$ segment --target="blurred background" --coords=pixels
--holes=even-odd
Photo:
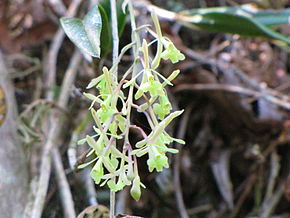
[[[174,85],[167,90],[175,109],[185,109],[185,113],[169,127],[168,131],[175,137],[185,139],[186,145],[171,145],[180,149],[179,154],[169,156],[170,167],[159,173],[149,173],[145,161],[140,161],[141,179],[147,188],[143,190],[141,199],[136,203],[129,195],[129,188],[117,193],[116,213],[154,218],[173,217],[221,218],[228,217],[265,217],[285,218],[290,217],[290,112],[290,59],[289,55],[290,25],[290,2],[286,0],[266,0],[254,1],[232,0],[134,0],[137,25],[152,24],[150,10],[151,6],[177,13],[175,19],[168,19],[166,12],[158,12],[163,34],[172,40],[185,56],[185,60],[174,65],[162,61],[159,71],[166,77],[175,69],[180,69],[180,76],[173,81]],[[83,17],[90,7],[99,1],[63,0],[1,0],[0,5],[0,202],[0,217],[42,217],[46,218],[67,217],[106,217],[109,204],[109,192],[107,188],[95,186],[89,175],[90,169],[76,170],[75,165],[84,162],[87,149],[86,145],[76,145],[76,141],[91,133],[93,124],[88,114],[90,103],[82,95],[89,81],[100,73],[100,66],[112,64],[110,50],[97,61],[93,62],[78,51],[63,33],[58,20],[62,16]],[[254,22],[271,22],[278,18],[277,25],[270,25],[268,29],[233,20],[225,15],[230,8],[241,9],[246,4],[256,15],[255,20],[264,15],[263,19]],[[184,19],[196,15],[203,16],[218,26],[210,27],[200,22],[195,25]],[[126,22],[120,40],[120,48],[131,42],[130,24]],[[118,68],[121,76],[132,61],[132,54],[127,52]],[[146,130],[145,118],[136,112],[132,121]],[[222,10],[214,9],[208,15],[197,8],[227,7]],[[144,31],[141,36],[152,41],[152,36]],[[257,28],[259,33],[247,32],[247,28]],[[72,88],[64,89],[70,77]],[[138,137],[137,133],[132,133],[132,143]],[[215,13],[223,14],[223,19],[215,17]],[[231,16],[237,15],[236,11],[231,11]],[[241,28],[245,33],[236,34]]]

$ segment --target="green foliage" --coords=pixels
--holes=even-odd
[[[110,0],[101,0],[99,4],[99,6],[103,22],[103,27],[102,31],[101,38],[102,56],[104,56],[109,52],[112,50],[112,34],[111,27],[112,23],[111,18],[110,4]],[[126,22],[126,18],[127,14],[122,9],[123,0],[117,0],[117,10],[118,30],[118,35],[121,36],[123,32]]]
[[[122,7],[124,0],[117,0],[117,5],[116,3],[117,9],[116,7],[117,11],[118,29],[119,36],[121,36],[123,32],[126,22],[126,10],[122,10]],[[99,8],[101,6],[104,10],[106,14],[111,26],[111,17],[110,4],[110,0],[101,0],[99,4]],[[109,28],[110,30],[111,32],[111,28]]]
[[[249,36],[254,37],[256,36],[269,38],[283,42],[289,45],[290,43],[290,39],[272,29],[271,27],[283,24],[289,24],[290,9],[280,10],[275,11],[273,10],[260,10],[256,8],[251,4],[247,4],[237,7],[219,7],[209,8],[203,9],[191,10],[178,14],[176,19],[183,23],[187,25],[192,25],[206,31],[219,32],[227,33],[238,34],[242,36]]]
[[[78,47],[83,51],[94,57],[99,58],[104,56],[111,51],[112,47],[112,34],[111,27],[110,4],[110,0],[103,0],[98,6],[94,6],[84,18],[83,20],[75,18],[61,18],[60,21],[63,28],[66,34],[74,44]],[[123,13],[121,6],[123,1],[119,0],[117,3],[118,25],[119,37],[122,33],[126,22],[126,13]]]
[[[171,81],[179,74],[179,70],[174,71],[168,78],[163,77],[157,70],[161,59],[169,60],[173,63],[184,60],[185,56],[179,51],[169,39],[162,36],[161,30],[156,15],[152,15],[157,34],[155,35],[157,44],[157,50],[154,58],[150,58],[148,50],[153,43],[148,43],[144,39],[142,45],[138,47],[139,38],[136,31],[134,41],[123,48],[119,57],[117,64],[128,49],[134,48],[134,61],[127,71],[123,75],[123,77],[119,82],[116,76],[117,65],[113,65],[110,69],[103,67],[103,73],[88,84],[87,89],[95,89],[99,92],[97,96],[89,93],[83,93],[92,102],[90,110],[95,123],[94,129],[95,135],[91,136],[87,135],[85,139],[80,140],[79,144],[86,142],[93,149],[87,156],[94,156],[90,162],[80,165],[79,168],[83,168],[93,163],[94,165],[91,171],[91,176],[98,185],[102,186],[107,184],[110,189],[114,191],[122,190],[126,186],[132,186],[130,193],[135,200],[139,200],[141,196],[141,187],[146,187],[141,183],[138,168],[138,157],[148,155],[147,165],[150,172],[154,170],[159,172],[169,167],[168,160],[166,152],[175,153],[179,151],[168,146],[174,141],[181,143],[185,143],[181,140],[172,138],[164,129],[171,123],[173,119],[180,115],[183,111],[172,112],[172,107],[167,95],[165,88],[166,85],[172,85]],[[96,6],[86,15],[83,21],[72,18],[62,18],[62,23],[65,31],[75,44],[85,51],[91,49],[88,53],[95,57],[100,51],[99,47],[92,45],[90,39],[99,42],[95,37],[100,37],[100,33],[99,24],[97,31],[87,30],[95,25],[87,23],[90,22],[96,23],[95,17],[99,19],[104,10]],[[142,128],[131,123],[131,113],[132,109],[145,114],[152,133],[146,135]],[[129,133],[131,128],[137,129],[144,138],[132,146],[129,139]],[[79,30],[85,38],[74,36],[74,39],[71,35],[78,32]],[[123,147],[120,151],[116,146],[118,141],[123,143]],[[139,105],[133,101],[138,100],[146,101],[143,105]],[[123,90],[129,88],[128,96],[124,94]],[[84,39],[86,45],[91,45],[90,47],[83,47],[84,43],[81,39]],[[141,83],[136,81],[137,76],[141,78]],[[96,103],[98,106],[98,110],[93,109]],[[137,93],[133,94],[134,88],[137,88]],[[74,23],[78,23],[77,27]],[[106,28],[105,24],[102,28]]]

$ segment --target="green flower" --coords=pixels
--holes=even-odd
[[[108,90],[107,84],[105,79],[102,79],[98,84],[97,86],[96,86],[99,91],[101,95],[105,95],[110,93],[109,88]],[[105,97],[101,97],[104,99],[105,99]]]
[[[147,164],[149,168],[150,173],[151,172],[155,169],[159,172],[161,172],[163,169],[163,167],[167,168],[169,167],[167,155],[166,157],[165,153],[160,153],[156,148],[154,145],[150,145],[151,149],[149,151],[149,159],[147,160]]]
[[[144,93],[148,91],[149,87],[149,83],[147,82],[145,82],[141,84],[139,88],[135,94],[135,96],[134,96],[136,100],[140,98]]]
[[[163,95],[165,96],[160,96],[159,99],[159,103],[155,103],[153,106],[153,111],[158,115],[158,119],[163,120],[166,115],[170,113],[170,111],[172,108],[170,101],[169,101],[167,96]]]
[[[115,172],[117,168],[119,163],[117,159],[113,157],[110,158],[109,156],[103,156],[104,161],[103,162],[103,163],[105,167],[110,173],[114,173]]]
[[[150,93],[150,94],[152,97],[157,96],[163,95],[166,93],[164,93],[162,84],[159,81],[151,80],[149,82],[148,90]]]
[[[156,96],[165,95],[162,84],[158,81],[152,80],[148,80],[150,81],[141,84],[135,95],[135,98],[136,100],[140,98],[143,94],[144,93],[149,92],[152,97]]]
[[[92,170],[91,171],[90,176],[91,174],[91,176],[94,180],[96,184],[99,184],[103,175],[104,175],[104,171],[102,163],[102,159],[100,158],[96,163]]]
[[[104,108],[100,108],[97,112],[97,114],[102,123],[104,123],[104,124],[108,122],[112,117],[114,113],[117,113],[117,110],[115,109],[109,108],[111,109]]]
[[[170,59],[172,63],[176,63],[180,61],[180,60],[184,60],[185,58],[185,56],[176,48],[172,42],[168,43],[167,45],[167,43],[165,44],[166,50],[161,53],[161,58],[164,58],[162,59],[166,60]]]
[[[111,190],[116,192],[121,190],[123,189],[125,185],[122,180],[120,176],[117,183],[114,183],[116,182],[112,179],[111,179],[107,182],[108,186]]]

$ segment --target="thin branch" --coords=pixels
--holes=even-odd
[[[237,202],[235,207],[234,208],[232,212],[229,216],[229,218],[233,218],[236,217],[244,202],[250,193],[251,190],[257,180],[257,176],[254,171],[248,178],[244,188],[243,192]]]
[[[44,71],[47,76],[46,86],[49,90],[50,89],[54,86],[56,77],[56,69],[58,53],[63,41],[63,40],[65,36],[63,29],[60,27],[57,31],[50,46],[50,48],[48,54],[47,62],[45,66],[44,67]],[[70,17],[74,16],[76,13],[79,6],[82,1],[80,0],[73,0],[68,9],[65,15],[65,16]],[[48,91],[46,96],[48,100],[53,100],[54,95],[51,89],[50,91]]]
[[[232,184],[229,171],[229,161],[231,154],[231,150],[229,149],[221,149],[218,153],[216,159],[210,164],[212,169],[213,174],[219,190],[227,205],[230,210],[232,210],[234,206],[233,199],[234,199],[233,195],[233,191]]]
[[[73,200],[68,181],[67,181],[66,177],[62,163],[61,156],[59,152],[58,148],[53,148],[52,151],[53,162],[56,173],[57,182],[58,184],[58,188],[60,192],[62,205],[64,212],[64,217],[69,218],[74,218],[76,217],[76,213],[74,208],[74,204]]]
[[[54,110],[51,115],[50,120],[51,125],[49,129],[47,140],[45,144],[41,159],[40,174],[38,184],[36,197],[34,201],[33,209],[31,218],[40,218],[43,210],[45,199],[48,187],[49,180],[51,169],[51,151],[54,146],[58,143],[58,136],[61,131],[61,127],[63,123],[60,112]],[[65,74],[65,77],[63,81],[61,89],[61,93],[57,104],[59,107],[66,108],[72,84],[75,79],[78,68],[80,66],[81,56],[79,52],[75,52],[71,60],[68,68]]]
[[[59,16],[63,16],[65,14],[66,10],[66,8],[62,1],[58,0],[48,0],[48,3],[58,15]]]
[[[268,218],[275,207],[279,202],[279,201],[283,195],[284,189],[284,184],[282,183],[281,182],[277,188],[276,192],[273,194],[271,198],[270,198],[263,204],[262,209],[259,215],[260,218]]]
[[[180,160],[182,152],[181,153],[181,148],[182,148],[180,144],[176,143],[176,147],[179,151],[179,153],[174,156],[174,182],[175,192],[175,196],[177,203],[179,213],[181,218],[187,218],[189,217],[187,213],[183,198],[183,197],[180,180]],[[190,106],[186,108],[182,118],[180,122],[180,125],[179,130],[177,134],[177,138],[181,139],[184,138],[186,131],[188,122],[190,115],[190,111],[191,113],[192,106]]]
[[[88,201],[90,205],[96,205],[98,204],[97,197],[97,193],[95,188],[95,184],[92,179],[90,175],[90,168],[85,168],[83,171],[82,176],[83,174],[85,188],[87,193]]]
[[[198,91],[222,91],[240,94],[253,97],[258,97],[262,95],[259,92],[249,89],[234,85],[222,84],[212,83],[210,84],[183,84],[179,85],[174,88],[173,87],[173,92],[178,92],[187,90]]]
[[[290,102],[281,99],[268,93],[261,92],[246,88],[240,87],[235,85],[221,84],[182,84],[173,89],[173,92],[177,92],[185,90],[200,91],[223,91],[240,94],[249,96],[257,98],[263,98],[264,100],[281,107],[287,110],[290,110]]]
[[[275,186],[276,180],[278,176],[280,168],[279,157],[279,156],[276,151],[273,151],[271,155],[271,167],[270,172],[269,179],[266,191],[266,194],[264,199],[265,202],[272,198],[273,192]],[[263,204],[264,206],[264,203]]]

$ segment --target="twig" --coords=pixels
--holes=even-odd
[[[90,124],[90,120],[91,116],[84,111],[81,111],[76,119],[77,120],[82,120],[78,126],[72,131],[70,142],[67,151],[67,155],[69,163],[71,170],[76,170],[77,165],[78,165],[77,150],[77,143],[80,137],[81,133],[82,132],[83,132],[86,127],[91,127],[92,129],[92,126],[87,124]],[[86,115],[85,117],[84,119],[84,115]],[[85,156],[84,159],[86,158]]]
[[[149,11],[152,12],[154,11],[157,15],[159,18],[170,21],[175,21],[177,17],[177,14],[173,12],[166,10],[151,4],[149,1],[145,0],[140,0],[138,1],[134,1],[134,7],[143,9],[144,8]]]
[[[259,218],[268,218],[270,215],[272,211],[275,207],[283,195],[284,187],[283,183],[280,183],[275,193],[263,204],[262,209],[259,215]]]
[[[205,205],[198,206],[187,210],[187,213],[191,216],[196,215],[196,214],[208,211],[211,211],[213,209],[213,205],[209,204],[205,204]]]
[[[85,188],[87,193],[88,201],[90,205],[96,205],[98,204],[97,197],[97,193],[95,188],[95,184],[92,179],[90,175],[90,168],[84,168],[82,176],[83,174]]]
[[[22,117],[28,116],[26,115],[34,109],[41,104],[49,106],[53,106],[52,107],[58,110],[64,114],[66,113],[65,109],[60,107],[56,104],[55,103],[55,102],[44,99],[38,99],[34,101],[28,105],[26,105],[26,107],[24,111],[19,115],[19,118],[24,118]]]
[[[59,135],[63,121],[61,117],[59,112],[54,110],[50,118],[50,123],[51,125],[48,134],[47,140],[45,144],[41,160],[40,173],[37,192],[33,207],[32,215],[31,218],[40,218],[43,210],[45,198],[47,192],[49,179],[51,170],[51,156],[50,156],[52,148],[57,144],[58,135]],[[65,74],[65,77],[63,81],[61,89],[61,93],[57,105],[60,107],[65,108],[69,99],[69,95],[72,84],[75,79],[78,67],[80,65],[81,57],[80,52],[75,52],[71,60],[68,68]]]
[[[240,94],[244,95],[249,96],[257,97],[261,95],[259,92],[249,89],[233,85],[223,84],[211,83],[213,84],[183,84],[179,85],[174,88],[173,87],[173,92],[177,92],[186,90],[201,91],[222,91]]]
[[[78,147],[81,150],[78,152],[83,154],[81,156],[77,158],[77,141],[81,136],[82,138],[85,134],[86,136],[86,131],[90,130],[92,128],[92,124],[93,123],[89,122],[91,117],[88,113],[84,119],[83,115],[87,113],[85,113],[80,112],[78,117],[77,120],[82,120],[81,122],[73,132],[70,142],[69,148],[67,152],[68,153],[68,157],[71,169],[73,170],[77,170],[77,166],[84,163],[85,160],[87,155],[91,150],[92,149],[87,149],[87,147],[86,146],[82,146]],[[91,171],[90,167],[86,167],[86,168],[82,170],[80,176],[79,175],[80,180],[83,184],[84,188],[85,188],[89,204],[90,205],[98,205],[97,196],[95,185],[90,175],[90,171]]]
[[[77,145],[77,141],[79,138],[79,134],[75,129],[72,134],[70,142],[68,147],[67,154],[69,163],[71,170],[75,170],[77,161],[77,150],[76,152]]]
[[[279,156],[275,150],[271,155],[271,167],[270,171],[269,180],[266,191],[265,199],[263,205],[271,198],[272,198],[273,191],[275,186],[275,180],[276,180],[279,173],[280,166],[279,161]]]
[[[48,3],[58,15],[59,16],[64,16],[65,12],[66,12],[66,8],[62,1],[58,0],[48,0]]]
[[[234,74],[240,78],[241,80],[254,89],[258,90],[259,91],[250,90],[257,93],[255,95],[253,92],[253,96],[257,95],[256,98],[262,98],[267,101],[278,106],[287,110],[290,110],[290,104],[288,96],[284,95],[280,92],[276,90],[271,89],[262,87],[254,81],[249,78],[244,73],[240,72],[237,68],[232,66],[231,69],[231,73]],[[222,72],[226,72],[229,70],[217,63],[213,60],[209,60],[205,57],[195,52],[188,48],[184,47],[183,46],[182,50],[188,57],[197,61],[202,64],[206,64],[211,66],[212,68],[217,69]],[[245,92],[249,91],[247,90],[249,89],[244,89]],[[247,94],[248,93],[243,93],[243,94]]]
[[[55,83],[56,75],[56,65],[57,61],[58,53],[63,41],[65,35],[63,29],[60,27],[54,37],[49,50],[48,55],[47,62],[44,68],[44,71],[47,76],[47,78],[46,87],[51,89]],[[65,15],[66,16],[70,17],[75,15],[79,6],[81,2],[81,0],[73,0],[68,9]],[[46,96],[48,100],[53,100],[54,95],[52,90],[48,91]]]
[[[180,167],[181,149],[181,145],[177,143],[176,142],[176,147],[179,151],[179,154],[176,154],[174,157],[174,182],[175,192],[175,196],[177,203],[179,213],[181,218],[187,218],[189,217],[187,213],[183,198],[183,196],[180,181]],[[177,134],[177,138],[184,138],[186,131],[189,118],[192,107],[193,106],[190,106],[186,108],[182,118],[180,122],[180,125],[179,130]]]
[[[229,218],[234,218],[238,214],[240,209],[250,192],[257,179],[255,172],[249,176],[249,177],[247,182],[245,186],[245,188],[238,201],[236,204],[236,205],[232,212],[229,216]]]
[[[216,160],[211,163],[211,167],[219,190],[222,196],[227,204],[228,208],[232,210],[234,206],[233,200],[233,196],[232,183],[230,178],[229,167],[229,161],[231,153],[230,149],[221,149],[219,152],[217,160]]]
[[[270,103],[274,104],[288,110],[290,110],[290,102],[282,100],[277,97],[267,94],[269,93],[260,92],[246,88],[241,87],[233,85],[223,84],[182,84],[173,89],[173,92],[176,92],[184,90],[188,90],[207,91],[215,91],[217,90],[229,92],[251,96],[257,98],[262,98]]]
[[[72,196],[68,182],[65,175],[64,170],[62,163],[61,156],[57,148],[53,148],[52,151],[53,162],[56,173],[56,176],[58,185],[58,189],[59,189],[62,201],[62,205],[64,212],[64,217],[69,218],[74,218],[76,217],[76,213],[74,209],[74,204]]]

